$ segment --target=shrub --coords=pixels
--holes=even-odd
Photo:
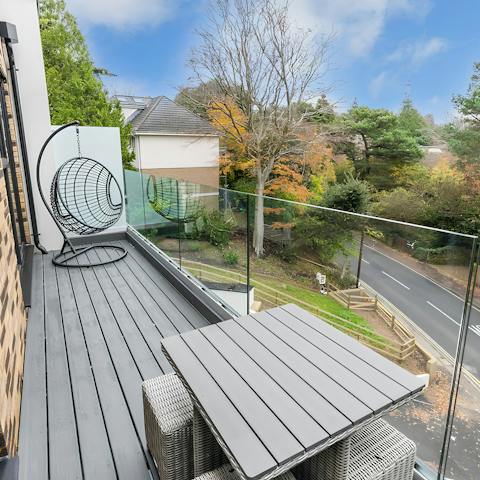
[[[336,183],[329,186],[325,191],[323,201],[326,206],[332,208],[350,212],[365,213],[369,209],[371,193],[368,182],[349,176],[344,183]]]
[[[432,248],[416,247],[413,251],[411,255],[421,261],[439,265],[452,264],[454,265],[459,264],[465,264],[469,257],[469,253],[468,250],[454,246],[447,245],[439,248]]]
[[[200,230],[200,236],[208,240],[213,245],[223,247],[229,243],[234,227],[234,221],[232,217],[226,213],[216,210],[209,212],[205,210],[202,215],[202,222],[203,224]]]
[[[239,259],[239,255],[237,251],[232,249],[228,249],[223,252],[223,256],[224,262],[228,265],[234,265],[238,264]]]
[[[249,193],[255,193],[256,189],[256,183],[255,178],[245,177],[241,177],[233,183],[233,189],[237,191]]]
[[[265,244],[265,252],[267,255],[276,257],[287,263],[291,263],[296,260],[296,256],[297,250],[294,246],[284,242],[276,243],[278,242],[271,242],[267,241]]]

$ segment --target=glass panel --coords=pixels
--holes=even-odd
[[[463,370],[461,374],[456,402],[455,416],[453,420],[445,476],[453,480],[471,480],[478,479],[480,468],[480,361],[479,355],[480,349],[480,278],[478,271],[473,285],[474,291],[472,306],[470,313],[468,330],[465,347]]]
[[[354,240],[359,235],[360,221],[351,215],[275,199],[264,198],[264,224],[263,255],[259,256],[253,247],[250,262],[250,272],[252,284],[256,286],[256,297],[260,301],[262,309],[286,303],[293,302],[317,314],[332,314],[341,316],[344,325],[353,320],[361,324],[365,323],[346,308],[341,307],[328,293],[332,289],[332,294],[338,290],[347,290],[356,287],[356,272],[350,261],[357,253],[358,247]],[[252,226],[252,244],[256,246],[259,242],[255,226]],[[258,197],[253,202],[258,203]]]
[[[143,230],[145,225],[145,207],[144,196],[141,172],[130,170],[124,170],[125,194],[126,211],[127,223],[139,231]]]
[[[202,185],[185,182],[183,195],[188,196],[188,206],[185,219],[181,221],[180,244],[182,267],[211,291],[221,302],[226,304],[236,312],[241,315],[248,313],[247,246],[246,240],[248,197],[244,194]]]
[[[441,231],[376,220],[370,220],[367,225],[360,274],[360,285],[377,296],[380,309],[388,311],[384,317],[388,320],[388,314],[392,315],[392,331],[397,337],[396,341],[403,367],[416,374],[429,373],[429,386],[420,397],[391,415],[390,421],[417,444],[418,457],[436,472],[439,465],[448,410],[448,401],[451,387],[454,362],[467,287],[473,243],[472,238]],[[415,344],[410,347],[409,342],[413,337]],[[403,329],[408,336],[402,334]]]
[[[175,179],[145,173],[142,175],[143,183],[143,190],[145,209],[145,229],[144,233],[147,238],[165,253],[180,264],[181,260],[180,253],[180,236],[181,228],[180,226],[184,213],[183,207],[181,201],[183,190],[183,186],[181,182]]]
[[[429,376],[429,387],[420,397],[391,414],[389,421],[417,443],[418,460],[435,472],[439,467],[445,432],[455,356],[475,241],[473,237],[281,200],[263,197],[135,172],[126,172],[128,221],[166,253],[181,263],[182,268],[205,286],[215,298],[239,314],[266,309],[288,303],[295,303],[414,373]],[[479,396],[480,307],[475,306],[472,313],[463,374],[453,431],[447,475],[454,479],[476,478],[478,464]]]
[[[288,303],[294,303],[311,312],[416,374],[430,374],[430,385],[422,396],[392,414],[390,421],[417,443],[419,458],[435,470],[439,466],[452,379],[453,365],[466,291],[473,241],[472,237],[289,202],[265,197],[259,201],[263,203],[264,225],[263,254],[259,257],[254,250],[260,244],[255,229],[256,221],[252,218],[252,245],[250,261],[250,281],[255,290],[255,306],[261,310]],[[472,350],[466,357],[466,364],[475,363]]]

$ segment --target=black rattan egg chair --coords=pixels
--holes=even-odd
[[[99,233],[115,224],[121,216],[123,209],[123,197],[119,184],[110,171],[97,161],[83,156],[80,149],[79,122],[73,122],[59,128],[52,133],[44,143],[40,152],[37,164],[37,185],[43,202],[63,237],[63,245],[59,253],[53,256],[52,262],[56,265],[63,267],[89,267],[110,264],[127,256],[125,249],[116,245],[98,244],[85,247],[75,247],[67,235],[66,230],[80,236]],[[47,146],[58,133],[71,126],[76,126],[78,150],[78,156],[65,161],[57,170],[53,178],[50,191],[50,205],[47,201],[42,190],[40,178],[42,157]],[[102,250],[104,255],[98,255]]]

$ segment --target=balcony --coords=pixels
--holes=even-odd
[[[264,197],[265,257],[257,258],[253,251],[255,196],[136,172],[125,171],[128,231],[110,238],[127,249],[129,255],[118,263],[85,269],[54,268],[49,256],[35,255],[32,305],[28,324],[19,454],[21,479],[106,478],[156,478],[155,469],[145,444],[140,382],[172,370],[161,351],[160,339],[235,316],[292,302],[313,313],[416,374],[430,374],[430,386],[421,397],[390,415],[389,421],[416,442],[418,449],[418,474],[432,479],[441,468],[454,479],[474,479],[478,470],[478,447],[474,440],[479,423],[477,410],[470,407],[480,398],[477,376],[477,336],[473,328],[467,329],[474,286],[476,238]],[[422,237],[446,250],[446,266],[455,267],[456,276],[447,290],[433,261],[417,261],[404,243]],[[109,250],[99,255],[106,260]],[[103,241],[99,235],[92,242]]]
[[[141,393],[139,386],[143,380],[168,372],[171,368],[160,350],[160,342],[163,337],[206,325],[209,321],[132,245],[123,239],[122,244],[128,249],[129,255],[117,264],[88,270],[54,268],[50,256],[34,255],[34,296],[28,326],[22,417],[20,456],[20,478],[65,478],[66,472],[70,478],[117,478],[150,478],[148,455],[145,447]]]

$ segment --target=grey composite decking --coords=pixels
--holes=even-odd
[[[425,386],[422,380],[307,312],[294,305],[287,305],[244,317],[226,321],[171,337],[162,341],[164,351],[233,465],[244,479],[261,479],[272,478],[378,417],[420,393]]]
[[[161,340],[165,337],[208,325],[208,321],[129,243],[122,241],[129,253],[124,260],[107,266],[87,269],[55,268],[51,262],[51,256],[34,255],[32,306],[28,322],[20,432],[20,480],[108,479],[143,480],[157,477],[151,471],[152,464],[145,445],[141,384],[143,380],[172,371],[161,349]],[[108,252],[101,252],[100,258],[108,257]],[[93,252],[92,259],[99,258]]]

